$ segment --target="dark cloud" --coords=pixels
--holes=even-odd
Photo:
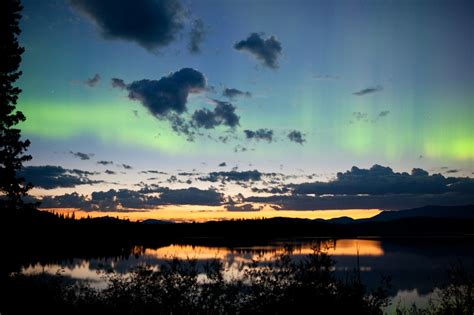
[[[44,166],[32,166],[24,167],[19,173],[20,176],[25,178],[27,182],[31,182],[35,187],[47,189],[62,188],[68,188],[75,187],[79,185],[101,183],[104,181],[93,180],[87,177],[91,175],[95,175],[95,173],[91,172],[74,169],[65,169],[60,166],[55,166],[48,165]]]
[[[226,162],[221,162],[221,164],[220,162],[218,166],[220,167],[224,167],[227,166]]]
[[[354,166],[350,171],[337,173],[336,179],[329,182],[318,182],[297,184],[292,186],[294,193],[299,194],[307,194],[324,195],[328,194],[341,195],[345,194],[349,195],[366,194],[372,195],[395,194],[438,194],[450,192],[456,192],[457,185],[460,183],[468,184],[474,190],[474,180],[466,178],[461,178],[445,177],[439,174],[430,175],[425,171],[421,169],[414,169],[411,174],[405,172],[401,173],[394,172],[391,168],[378,165],[374,165],[369,169],[361,169]]]
[[[378,117],[385,117],[389,115],[390,113],[390,111],[388,110],[384,110],[386,111],[381,111],[378,115]]]
[[[181,117],[176,114],[172,114],[174,115],[168,115],[168,118],[170,122],[172,130],[178,134],[179,135],[185,135],[187,139],[187,141],[193,142],[195,140],[196,132],[193,127],[188,121]]]
[[[80,152],[76,152],[70,151],[69,153],[73,155],[73,156],[78,158],[82,160],[90,160],[90,158],[95,154],[89,154]]]
[[[270,36],[269,38],[265,39],[261,37],[261,34],[256,33],[252,33],[249,37],[234,44],[234,49],[241,51],[247,51],[259,60],[266,66],[270,68],[274,69],[278,68],[277,58],[281,55],[282,50],[281,42],[277,40],[276,36]]]
[[[104,165],[112,165],[113,163],[113,161],[109,161],[101,160],[102,161],[98,161],[97,164]]]
[[[200,174],[201,173],[195,172],[179,172],[178,175],[181,176],[196,176]]]
[[[290,141],[298,143],[302,145],[306,140],[304,138],[304,133],[303,135],[300,131],[294,130],[289,133],[288,133],[287,137],[288,137]]]
[[[69,172],[76,175],[81,176],[88,176],[101,174],[98,172],[94,172],[82,170],[76,169],[69,169],[68,172]]]
[[[258,207],[256,207],[252,204],[248,203],[240,205],[239,205],[232,203],[230,204],[225,205],[225,209],[228,211],[243,212],[255,212],[259,211],[263,208],[262,206]]]
[[[129,165],[125,164],[120,165],[125,169],[132,169],[133,167]]]
[[[429,176],[429,173],[426,171],[422,169],[418,168],[413,168],[411,172],[411,175],[414,176]]]
[[[178,0],[142,0],[138,1],[130,0],[123,0],[119,1],[111,0],[70,0],[71,5],[80,13],[93,21],[102,37],[109,39],[117,39],[135,42],[149,51],[155,51],[159,48],[166,46],[173,41],[178,33],[183,27],[185,16],[184,10]]]
[[[209,173],[207,177],[200,177],[198,180],[215,182],[220,181],[257,181],[261,180],[262,175],[263,174],[256,170],[249,171],[227,171],[213,172]]]
[[[251,97],[252,95],[250,92],[246,91],[246,92],[233,88],[225,88],[222,93],[223,96],[229,98],[229,99],[233,99],[240,96]]]
[[[457,173],[460,171],[456,169],[449,169],[451,170],[447,170],[446,173],[450,174],[451,173]]]
[[[273,138],[273,130],[267,129],[259,129],[254,131],[250,130],[244,130],[245,135],[247,139],[254,139],[258,141],[261,140],[265,140],[269,142],[272,142]]]
[[[398,194],[376,195],[346,195],[324,196],[290,195],[276,195],[265,197],[260,197],[252,196],[244,199],[247,202],[271,204],[275,210],[320,210],[343,209],[374,209],[397,210],[413,208],[429,205],[465,205],[474,203],[474,194],[447,193],[442,194]]]
[[[352,115],[354,119],[358,121],[362,120],[366,120],[368,116],[368,114],[364,112],[353,112]]]
[[[162,171],[154,170],[149,170],[145,171],[141,171],[140,173],[144,173],[144,174],[148,173],[153,174],[158,174],[167,175],[168,173]]]
[[[202,20],[201,19],[197,19],[193,21],[191,29],[189,33],[189,38],[188,51],[193,54],[196,54],[201,52],[201,48],[200,47],[206,35],[206,29],[204,24]]]
[[[168,183],[173,183],[177,182],[178,179],[177,178],[175,175],[171,175],[167,180]]]
[[[216,105],[212,111],[205,108],[197,110],[193,113],[191,120],[192,121],[192,125],[198,128],[212,129],[217,126],[222,125],[227,126],[233,128],[239,125],[240,117],[235,114],[236,107],[231,104],[232,103],[216,100],[212,100]]]
[[[99,74],[95,74],[94,77],[91,78],[85,81],[85,84],[89,86],[90,87],[94,87],[100,84],[101,78]]]
[[[152,80],[144,79],[139,81],[135,81],[125,86],[125,89],[129,92],[128,99],[140,101],[144,107],[148,109],[151,114],[158,118],[167,118],[167,115],[171,113],[181,114],[187,110],[186,104],[189,93],[197,93],[203,91],[206,87],[206,79],[202,73],[196,70],[189,68],[184,68],[158,80]]]
[[[236,153],[241,152],[245,152],[250,150],[248,148],[243,146],[239,144],[234,147],[234,152]]]
[[[159,203],[156,197],[147,196],[137,191],[125,189],[116,190],[112,189],[104,192],[100,191],[91,193],[91,197],[85,210],[110,211],[122,210],[123,208],[134,209],[147,209],[155,207]]]
[[[214,189],[203,190],[193,187],[183,189],[175,189],[177,190],[167,189],[163,190],[160,195],[160,201],[166,204],[179,204],[202,205],[220,205],[223,200],[222,194],[218,192]]]
[[[186,204],[193,205],[219,205],[223,202],[223,198],[222,194],[213,189],[203,190],[193,187],[173,190],[166,187],[155,186],[152,188],[147,188],[137,191],[125,189],[93,192],[89,198],[86,196],[75,193],[55,196],[53,197],[44,197],[42,202],[41,207],[46,208],[78,208],[87,211],[129,211],[129,209],[150,209],[165,205],[177,204],[182,205]],[[148,194],[153,192],[160,192],[159,198]]]
[[[116,172],[111,170],[108,170],[108,168],[105,172],[105,174],[109,175],[113,175],[117,173]]]
[[[197,136],[203,136],[205,135],[197,130],[201,128],[208,129],[213,129],[219,126],[226,126],[232,128],[239,126],[240,117],[235,113],[236,107],[231,103],[214,99],[210,100],[216,105],[213,109],[202,108],[195,111],[191,116],[183,115],[187,110],[187,98],[190,93],[198,93],[206,90],[207,83],[206,79],[202,73],[196,70],[189,68],[184,68],[158,80],[145,80],[135,81],[130,84],[126,84],[119,80],[116,86],[121,87],[125,84],[125,88],[129,93],[128,97],[132,100],[138,100],[145,106],[152,115],[159,119],[168,121],[173,131],[180,135],[184,135],[188,141],[194,141]]]
[[[252,187],[252,192],[257,193],[261,193],[280,194],[285,194],[291,191],[290,190],[288,187],[284,187],[284,186],[282,187],[266,187],[264,188]]]
[[[112,78],[111,81],[111,85],[113,88],[126,89],[127,87],[126,82],[125,84],[124,80],[117,78]]]
[[[361,96],[364,95],[381,91],[383,90],[383,87],[380,85],[376,85],[378,86],[366,88],[359,91],[353,93],[353,95]]]
[[[80,209],[89,210],[90,206],[86,196],[80,195],[76,192],[72,192],[74,193],[55,196],[47,196],[42,199],[41,204],[41,208],[75,208]]]

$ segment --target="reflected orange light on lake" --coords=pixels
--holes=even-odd
[[[242,276],[243,267],[248,265],[255,261],[264,262],[271,262],[286,251],[285,246],[292,245],[292,255],[303,256],[313,253],[313,248],[318,247],[324,252],[334,257],[341,256],[384,256],[380,240],[350,239],[331,240],[327,239],[314,239],[309,241],[279,241],[265,245],[255,245],[229,248],[173,244],[155,249],[139,247],[134,248],[136,252],[121,263],[130,267],[141,265],[143,262],[155,264],[177,258],[184,260],[191,259],[206,261],[213,259],[218,259],[223,262],[225,279]],[[104,258],[92,264],[87,260],[70,261],[65,264],[50,264],[44,265],[40,263],[23,268],[21,273],[28,274],[37,274],[42,273],[55,274],[59,272],[63,275],[76,279],[91,280],[93,287],[105,288],[103,274],[97,272],[102,264],[111,268],[121,265],[116,258]],[[370,270],[370,266],[361,266],[361,270]]]
[[[337,255],[342,256],[344,255],[355,256],[358,254],[362,256],[380,256],[384,254],[384,252],[381,246],[381,242],[376,240],[350,239],[344,239],[340,240],[337,240],[333,251],[328,252],[331,254],[337,256]]]
[[[201,222],[216,220],[245,219],[255,219],[281,217],[309,219],[330,219],[345,216],[355,219],[367,218],[375,216],[381,212],[379,209],[358,209],[336,210],[276,210],[268,206],[264,206],[260,211],[229,211],[221,206],[205,206],[185,205],[179,206],[172,205],[168,206],[164,206],[158,209],[150,210],[106,211],[85,211],[74,209],[42,209],[45,210],[66,214],[74,212],[76,218],[112,216],[133,221],[139,221],[148,219],[152,219],[179,222],[190,222],[188,221]]]
[[[220,259],[226,261],[232,256],[234,262],[249,263],[253,260],[271,260],[275,258],[275,255],[283,254],[285,250],[282,246],[252,246],[251,248],[239,247],[231,249],[223,247],[211,247],[173,244],[169,246],[163,247],[156,249],[146,249],[144,254],[152,257],[164,259],[178,258],[183,259]],[[302,255],[307,255],[314,252],[313,246],[318,244],[322,250],[332,256],[357,256],[358,253],[361,256],[382,256],[384,252],[381,246],[381,242],[376,240],[351,239],[334,240],[322,240],[318,243],[312,242],[304,243],[293,248],[293,254]],[[237,255],[235,254],[247,252],[247,255]]]

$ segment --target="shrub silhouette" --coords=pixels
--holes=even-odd
[[[58,280],[39,283],[53,287],[43,291],[50,295],[39,294],[44,299],[35,304],[46,308],[40,312],[78,314],[92,313],[135,314],[177,314],[280,313],[361,314],[382,314],[381,307],[388,302],[387,295],[379,295],[367,292],[356,275],[344,281],[337,280],[334,274],[334,260],[328,255],[315,247],[314,252],[300,261],[296,261],[292,258],[291,251],[287,251],[272,262],[258,261],[242,265],[239,276],[226,277],[222,262],[218,260],[211,260],[204,265],[204,273],[198,268],[197,261],[192,259],[183,260],[173,259],[157,267],[144,265],[135,269],[130,274],[119,274],[112,272],[104,272],[103,277],[106,284],[105,288],[93,288],[90,284],[82,282],[59,284]],[[19,290],[25,286],[42,291],[37,283],[31,287],[25,284],[25,276],[17,275],[11,281],[21,281],[23,286],[16,286]],[[19,296],[23,299],[30,299],[22,292],[14,292],[9,290],[10,302]],[[25,309],[8,308],[6,313],[27,312],[29,304],[12,304],[24,306]],[[33,295],[33,301],[39,297],[34,292],[27,292]]]

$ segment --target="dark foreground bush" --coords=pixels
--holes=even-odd
[[[195,260],[172,260],[158,267],[142,266],[128,274],[104,273],[106,287],[101,289],[93,288],[90,284],[82,282],[69,282],[59,276],[36,276],[14,275],[7,279],[7,290],[1,312],[5,314],[33,313],[48,314],[172,314],[201,314],[266,313],[283,314],[294,313],[333,314],[382,314],[381,308],[388,303],[387,294],[384,287],[372,292],[367,292],[356,272],[343,281],[336,279],[334,273],[334,261],[326,253],[316,250],[301,261],[294,261],[289,252],[282,255],[275,261],[269,263],[255,262],[249,265],[242,266],[241,274],[229,278],[225,273],[222,263],[218,259],[205,264],[204,271],[199,269]]]
[[[458,261],[457,263],[450,265],[447,271],[448,275],[448,283],[444,285],[442,289],[435,290],[434,295],[431,299],[427,308],[419,308],[415,305],[408,307],[396,307],[396,315],[474,315],[474,275],[466,270],[461,261]]]

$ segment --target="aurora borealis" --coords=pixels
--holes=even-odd
[[[89,203],[93,192],[141,191],[134,199],[150,206],[151,195],[196,188],[221,193],[220,202],[171,202],[153,201],[156,207],[128,206],[115,195],[113,212],[147,210],[151,217],[160,217],[159,211],[171,206],[226,212],[244,216],[264,210],[393,209],[422,205],[433,200],[442,204],[473,202],[474,142],[474,5],[468,1],[206,1],[147,0],[138,5],[131,1],[50,0],[44,1],[24,0],[21,43],[25,48],[22,64],[23,75],[18,84],[23,90],[19,104],[27,119],[21,126],[24,136],[31,140],[32,166],[53,165],[90,172],[70,175],[94,179],[94,184],[57,186],[53,189],[35,188],[31,194],[39,199],[78,192]],[[385,165],[394,172],[381,172],[403,186],[414,178],[395,175],[415,169],[427,170],[419,185],[439,180],[429,175],[441,173],[440,186],[464,185],[458,190],[434,190],[402,192],[413,196],[396,206],[381,201],[327,206],[282,207],[282,203],[271,201],[295,195],[295,185],[306,182],[339,180],[337,172],[345,172],[354,166],[369,170],[374,165]],[[202,180],[211,172],[244,172],[258,169],[263,178],[230,180],[227,173],[214,181]],[[204,76],[205,82],[197,88],[178,75],[182,69],[192,69]],[[82,208],[74,204],[50,202],[50,208]],[[250,197],[275,198],[258,204]],[[86,160],[74,156],[71,152],[88,153]],[[107,212],[107,207],[95,204],[94,211]],[[111,86],[112,79],[121,80],[123,87]],[[219,104],[227,104],[227,111],[218,113]],[[272,132],[259,138],[259,130]],[[387,196],[400,192],[387,188]],[[145,190],[158,185],[162,190]],[[112,161],[108,166],[97,161]],[[338,196],[337,190],[326,195]]]

